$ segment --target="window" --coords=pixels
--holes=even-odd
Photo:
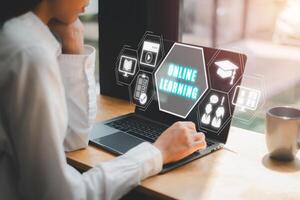
[[[188,43],[230,49],[245,53],[248,57],[248,61],[246,66],[245,75],[243,79],[242,86],[251,88],[259,86],[262,94],[260,100],[260,105],[255,112],[243,112],[236,109],[234,116],[233,125],[239,127],[259,132],[264,132],[264,123],[266,111],[271,107],[284,105],[296,107],[300,108],[300,28],[300,15],[299,17],[300,3],[296,0],[209,0],[205,1],[191,0],[184,0],[181,5],[180,18],[181,41]]]
[[[91,0],[90,3],[91,4],[87,7],[86,11],[80,18],[83,23],[85,30],[84,34],[85,44],[88,44],[96,48],[97,53],[96,54],[96,68],[95,77],[97,82],[99,82],[99,53],[98,55],[99,49],[99,42],[98,44],[99,39],[98,12],[98,0]],[[99,84],[96,85],[99,87]],[[98,92],[99,94],[99,90],[98,88]]]

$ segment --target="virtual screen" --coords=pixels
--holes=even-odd
[[[246,55],[223,50],[191,45],[163,40],[161,36],[150,33],[146,33],[136,49],[125,46],[121,51],[116,63],[116,77],[119,85],[127,86],[132,101],[136,106],[137,113],[165,124],[171,125],[173,122],[186,120],[195,122],[198,130],[204,132],[208,137],[222,142],[226,141],[231,121],[235,106],[245,103],[246,108],[255,108],[258,92],[247,88],[242,88],[240,85],[245,67]],[[243,94],[245,98],[238,96],[239,92]],[[250,97],[251,95],[251,101],[243,103]]]
[[[179,96],[188,100],[196,100],[198,96],[198,92],[199,90],[198,85],[192,85],[196,81],[198,70],[187,66],[183,66],[176,64],[172,63],[168,63],[163,76],[158,79],[159,78],[156,78],[158,85],[158,89],[163,92],[170,94],[172,94],[176,96]]]

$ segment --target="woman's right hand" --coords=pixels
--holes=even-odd
[[[195,123],[191,122],[176,122],[174,124],[161,134],[159,138],[155,141],[154,146],[158,148],[162,152],[163,162],[165,164],[177,161],[189,155],[198,150],[201,150],[206,148],[205,134],[196,131]]]

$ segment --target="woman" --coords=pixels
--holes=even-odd
[[[66,163],[64,152],[86,147],[88,143],[88,134],[92,127],[96,113],[96,100],[94,74],[95,48],[83,45],[83,28],[78,16],[89,2],[85,0],[7,0],[0,8],[1,17],[0,44],[0,171],[1,198],[8,200],[13,199],[113,199],[118,199],[145,178],[158,173],[161,169],[163,164],[179,160],[195,151],[206,147],[205,139],[203,134],[191,134],[196,132],[195,125],[190,122],[178,122],[165,131],[154,144],[144,143],[112,161],[101,164],[83,174],[79,173]],[[60,38],[61,44],[57,42],[52,32]]]

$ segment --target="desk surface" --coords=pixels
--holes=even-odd
[[[269,160],[265,144],[264,135],[241,129],[232,127],[230,131],[228,142],[223,149],[188,164],[184,166],[162,175],[158,175],[147,179],[142,182],[138,189],[163,198],[186,199],[258,199],[300,199],[300,150],[295,161],[288,163],[282,163]],[[101,162],[113,159],[113,155],[90,145],[87,149],[75,151],[67,154],[68,162],[74,166],[86,170]],[[97,120],[99,121],[107,119],[134,111],[134,106],[124,101],[108,97],[101,96],[98,100],[98,113]]]

